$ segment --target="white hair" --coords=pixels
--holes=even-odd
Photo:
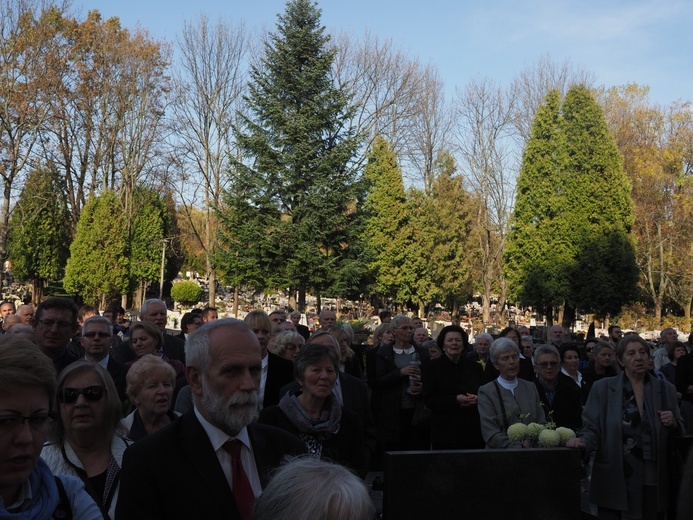
[[[305,456],[290,460],[276,471],[269,484],[255,503],[255,520],[314,520],[318,519],[341,520],[370,520],[374,518],[375,510],[367,489],[362,480],[344,466]]]

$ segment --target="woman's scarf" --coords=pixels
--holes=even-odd
[[[313,436],[317,441],[322,442],[332,437],[338,433],[340,428],[341,412],[341,407],[337,400],[331,394],[325,401],[319,420],[312,420],[299,401],[297,395],[293,392],[289,392],[282,397],[279,403],[279,408],[302,434]]]
[[[8,512],[6,508],[7,504],[3,505],[0,501],[0,519],[5,520],[19,520],[50,519],[55,511],[59,501],[59,494],[55,478],[48,466],[40,457],[29,479],[32,497],[26,509],[13,513]]]

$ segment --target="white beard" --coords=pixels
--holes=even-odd
[[[259,414],[258,409],[259,396],[257,391],[247,392],[240,392],[225,401],[224,397],[214,392],[203,378],[202,381],[203,395],[200,402],[201,406],[207,413],[211,421],[219,428],[230,436],[236,436],[242,429],[256,420]]]

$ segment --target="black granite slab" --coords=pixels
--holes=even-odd
[[[581,450],[551,449],[431,451],[386,453],[385,460],[383,509],[384,520],[536,520],[552,519],[563,520],[579,520],[581,516]]]

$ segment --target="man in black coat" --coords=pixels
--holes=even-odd
[[[300,439],[279,429],[255,423],[262,361],[260,345],[255,335],[245,323],[234,319],[224,319],[206,324],[188,337],[186,375],[194,396],[194,410],[184,415],[163,430],[132,445],[124,454],[118,503],[116,510],[117,517],[131,520],[208,518],[251,520],[253,501],[267,484],[271,472],[278,466],[285,455],[305,453],[305,447]],[[239,478],[236,455],[228,453],[240,442],[241,477]]]

